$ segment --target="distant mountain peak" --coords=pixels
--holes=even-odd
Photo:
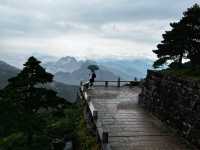
[[[46,68],[48,69],[46,70],[52,73],[63,72],[70,72],[70,73],[80,68],[81,64],[81,62],[77,61],[76,58],[69,56],[65,56],[67,57],[63,57],[58,60],[54,62],[48,62],[42,65]]]
[[[77,62],[76,58],[69,56],[64,57],[60,58],[57,62]]]
[[[12,66],[5,62],[0,60],[0,69],[9,70],[19,71],[18,70],[16,67]]]
[[[20,70],[10,65],[3,61],[0,61],[0,89],[5,87],[7,85],[8,81],[8,79],[13,77],[17,75],[17,74]]]
[[[0,60],[0,65],[9,65],[5,62]]]
[[[94,60],[88,59],[80,61],[75,58],[70,56],[60,58],[58,61],[46,64],[47,71],[49,71],[55,74],[55,78],[57,81],[75,85],[79,85],[80,80],[87,80],[88,78],[89,70],[87,69],[89,65],[98,65],[100,69],[96,72],[98,80],[117,80],[118,77],[121,77],[122,79],[129,80],[133,80],[134,78],[135,77],[140,78],[144,78],[146,74],[147,69],[151,68],[153,61],[148,59],[138,59],[140,58],[134,59],[108,59]]]

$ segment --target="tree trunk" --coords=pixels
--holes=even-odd
[[[180,54],[178,62],[181,67],[182,64],[183,54]]]

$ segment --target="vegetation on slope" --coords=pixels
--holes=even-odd
[[[170,68],[159,71],[162,73],[164,73],[168,75],[172,75],[185,78],[195,80],[200,80],[200,67],[193,67],[189,68],[185,67],[181,67],[177,68]]]
[[[60,150],[64,148],[66,141],[72,141],[75,149],[82,150],[97,149],[96,143],[93,137],[91,137],[86,127],[83,117],[81,104],[72,104],[68,102],[64,99],[57,96],[55,91],[48,89],[44,88],[46,87],[36,86],[39,84],[45,84],[53,81],[53,75],[45,71],[45,69],[40,66],[40,61],[31,56],[25,64],[24,68],[17,76],[10,79],[8,84],[5,88],[0,91],[0,119],[1,123],[0,128],[0,150],[9,150],[13,149],[18,150],[33,150],[37,149],[42,150]]]

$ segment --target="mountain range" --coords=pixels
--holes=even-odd
[[[85,81],[89,79],[89,76],[90,72],[87,68],[88,66],[92,64],[96,64],[96,62],[87,60],[88,61],[83,62],[79,68],[79,69],[76,70],[70,73],[71,72],[59,72],[55,73],[55,80],[61,82],[68,84],[76,85],[80,85],[80,81]],[[117,76],[112,72],[108,69],[103,66],[99,66],[100,69],[96,71],[97,76],[96,80],[117,80],[118,76]]]
[[[98,65],[100,69],[96,73],[97,77],[96,80],[116,80],[120,77],[123,80],[134,80],[134,77],[140,78],[144,78],[146,74],[147,69],[151,68],[153,61],[148,59],[126,59],[122,60],[116,59],[110,59],[88,60],[78,60],[73,57],[67,56],[56,60],[51,58],[51,61],[47,61],[41,65],[49,72],[54,73],[54,82],[46,86],[53,89],[57,91],[58,95],[66,99],[71,102],[74,102],[76,99],[77,93],[79,90],[80,81],[85,81],[89,79],[90,71],[87,69],[89,65],[94,64]],[[3,61],[0,61],[0,89],[6,86],[8,82],[7,82],[9,78],[16,76],[21,70]],[[43,57],[41,57],[46,59],[44,60],[50,60],[50,59]]]
[[[55,90],[58,94],[58,96],[65,98],[67,101],[71,102],[75,102],[77,97],[77,92],[79,91],[79,87],[77,86],[70,85],[66,85],[66,84],[54,81],[55,82],[50,83],[46,85],[44,85],[48,88]],[[13,77],[17,75],[20,71],[21,70],[16,68],[2,61],[0,61],[0,89],[4,88],[8,83],[8,79]]]
[[[13,77],[17,75],[18,72],[19,74],[20,70],[15,67],[12,66],[2,61],[0,61],[0,89],[1,89],[7,85],[8,83],[8,79]]]
[[[72,57],[67,56],[53,62],[53,61],[45,63],[43,65],[47,70],[55,75],[55,80],[61,82],[68,84],[77,85],[79,85],[81,80],[88,80],[89,75],[90,71],[87,69],[88,65],[94,64],[98,65],[100,69],[96,72],[97,76],[96,80],[117,80],[119,77],[124,80],[134,80],[135,77],[139,79],[143,78],[147,75],[146,74],[147,69],[150,69],[153,63],[153,61],[149,59],[126,59],[122,60],[116,59],[107,59],[91,60],[79,61]]]
[[[82,61],[77,61],[74,57],[66,56],[67,57],[63,57],[56,61],[54,61],[48,62],[43,64],[43,68],[44,66],[47,70],[48,71],[52,73],[63,72],[70,72],[70,73],[80,68],[82,63]]]
[[[152,68],[153,61],[149,59],[142,58],[140,58],[135,59],[103,59],[97,60],[98,63],[102,65],[107,67],[108,68],[114,73],[123,78],[126,80],[133,80],[135,77],[139,79],[144,78],[146,75],[147,70]]]

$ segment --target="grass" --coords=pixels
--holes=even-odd
[[[100,148],[98,144],[96,142],[96,138],[92,136],[87,128],[85,118],[84,120],[83,110],[83,106],[81,104],[77,104],[75,109],[73,109],[72,114],[73,112],[74,116],[68,112],[67,114],[71,116],[71,121],[72,119],[74,123],[73,125],[73,129],[72,129],[74,133],[75,137],[75,145],[76,145],[75,149],[80,150],[100,150]],[[76,114],[74,114],[74,110],[75,110]]]

